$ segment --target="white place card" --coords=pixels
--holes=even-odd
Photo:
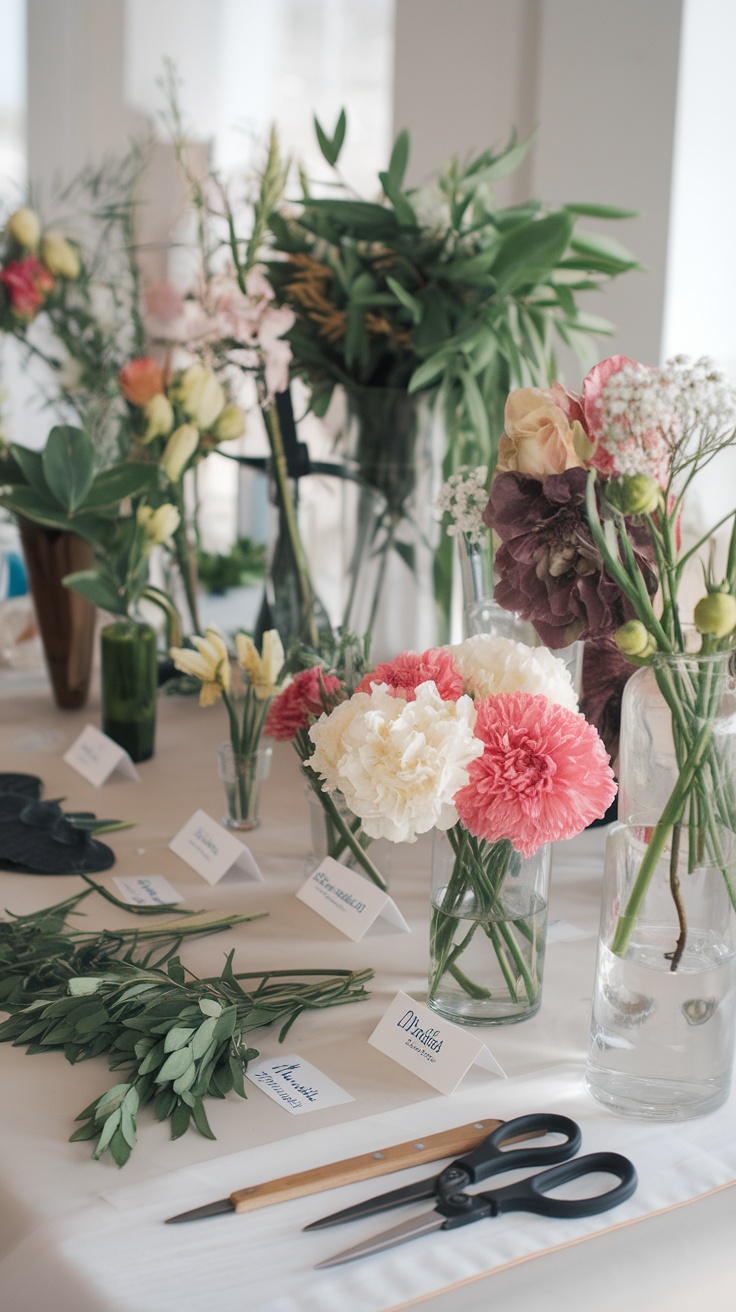
[[[164,876],[157,875],[132,877],[112,877],[120,892],[122,899],[132,905],[143,906],[159,906],[176,904],[184,901],[183,897],[169,882]]]
[[[353,1097],[313,1065],[293,1053],[248,1066],[246,1078],[261,1089],[270,1098],[291,1114],[297,1115],[354,1101]]]
[[[64,761],[71,766],[91,784],[99,788],[115,774],[140,782],[140,777],[127,752],[119,745],[93,725],[88,724],[63,757]]]
[[[377,920],[383,919],[389,924],[405,932],[410,932],[409,926],[391,897],[363,876],[330,857],[325,857],[295,896],[350,939],[357,943]]]
[[[482,1041],[446,1020],[400,990],[367,1042],[443,1094],[452,1094],[471,1066],[476,1065],[505,1079],[505,1072]]]
[[[261,881],[263,876],[250,850],[231,833],[211,819],[204,811],[198,809],[169,844],[169,849],[179,856],[204,879],[212,886],[230,871]]]

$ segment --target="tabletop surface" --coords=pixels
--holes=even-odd
[[[372,967],[375,973],[368,1002],[299,1018],[289,1035],[288,1049],[313,1063],[352,1095],[353,1102],[293,1117],[251,1085],[246,1103],[233,1096],[207,1106],[215,1143],[191,1130],[177,1142],[144,1110],[139,1119],[139,1141],[123,1172],[108,1160],[92,1162],[89,1143],[67,1143],[78,1111],[114,1082],[102,1058],[71,1068],[58,1052],[29,1060],[22,1048],[0,1047],[3,1097],[0,1124],[0,1282],[5,1312],[36,1312],[44,1292],[59,1312],[163,1308],[163,1293],[150,1303],[114,1293],[115,1271],[110,1268],[110,1289],[95,1285],[74,1257],[80,1225],[111,1207],[123,1216],[139,1199],[151,1200],[162,1181],[184,1180],[198,1203],[210,1169],[227,1181],[227,1162],[247,1153],[291,1161],[289,1169],[301,1169],[310,1148],[332,1138],[347,1158],[362,1123],[381,1127],[390,1143],[430,1131],[432,1118],[459,1125],[475,1115],[479,1097],[488,1117],[503,1103],[513,1115],[513,1089],[527,1097],[545,1072],[565,1071],[580,1074],[587,1044],[604,837],[597,829],[555,849],[549,915],[580,932],[574,938],[552,937],[548,946],[541,1011],[523,1024],[477,1030],[509,1077],[509,1083],[472,1071],[459,1095],[444,1099],[366,1043],[378,1020],[399,988],[420,1001],[426,994],[430,840],[400,846],[374,845],[379,865],[389,860],[390,890],[410,926],[411,934],[378,927],[356,944],[341,935],[294,897],[309,869],[309,808],[292,745],[275,743],[273,773],[264,788],[261,827],[246,840],[265,877],[262,883],[230,875],[211,888],[168,848],[172,837],[198,807],[218,821],[224,809],[214,750],[226,730],[222,706],[200,711],[195,699],[160,698],[156,756],[139,767],[141,783],[112,781],[95,790],[63,761],[63,754],[87,723],[99,722],[96,704],[74,714],[53,709],[44,685],[31,679],[3,682],[0,676],[0,768],[39,774],[47,797],[65,797],[64,807],[135,821],[135,827],[110,836],[117,865],[100,879],[111,888],[113,875],[164,875],[185,898],[183,906],[221,912],[268,911],[267,917],[218,936],[184,943],[181,956],[196,974],[216,974],[231,947],[240,970]],[[539,1308],[618,1308],[626,1295],[650,1309],[689,1309],[695,1297],[712,1309],[733,1307],[729,1254],[736,1211],[736,1191],[727,1188],[689,1206],[551,1253],[420,1301],[438,1312],[475,1312],[492,1296],[519,1312]],[[2,873],[2,907],[16,913],[30,912],[79,891],[75,877],[31,877]],[[130,917],[92,894],[83,905],[86,925],[98,927],[132,923]],[[278,1055],[277,1034],[260,1030],[254,1042],[264,1058]],[[187,1244],[208,1251],[214,1232],[191,1226]],[[397,1287],[384,1307],[409,1306],[411,1291]],[[205,1308],[193,1297],[179,1302],[184,1312]],[[226,1192],[250,1182],[239,1178],[228,1184]],[[44,1253],[46,1275],[38,1271],[39,1253]]]

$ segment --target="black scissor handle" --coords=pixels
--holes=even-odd
[[[616,1153],[599,1152],[586,1155],[564,1163],[508,1186],[491,1191],[445,1199],[436,1209],[448,1218],[445,1228],[452,1228],[486,1216],[493,1216],[512,1211],[523,1211],[565,1219],[592,1216],[613,1208],[633,1195],[637,1185],[637,1172],[628,1158]],[[611,1188],[593,1196],[576,1199],[549,1198],[549,1192],[570,1181],[598,1173],[612,1175],[619,1181]]]
[[[495,1174],[535,1166],[543,1166],[566,1161],[579,1150],[582,1138],[579,1126],[568,1117],[550,1113],[538,1113],[518,1117],[504,1123],[492,1132],[476,1149],[453,1162],[450,1168],[446,1168],[448,1178],[443,1181],[444,1171],[438,1178],[437,1187],[440,1197],[457,1191],[460,1177],[456,1174],[450,1179],[450,1172],[464,1171],[467,1179],[461,1183],[474,1183]],[[504,1145],[523,1136],[537,1136],[555,1134],[564,1136],[564,1142],[554,1144],[535,1143],[504,1149]]]

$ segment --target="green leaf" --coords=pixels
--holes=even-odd
[[[184,1104],[180,1103],[175,1109],[171,1117],[171,1138],[176,1139],[182,1136],[188,1128],[191,1116],[190,1109]]]
[[[569,246],[574,224],[573,216],[561,211],[519,225],[503,237],[492,270],[497,280],[498,292],[509,295],[524,287],[533,286],[544,279],[555,267]]]
[[[512,145],[493,161],[461,181],[460,186],[463,190],[467,187],[474,189],[506,176],[518,168],[527,154],[533,139],[533,135],[517,145]]]
[[[327,163],[333,168],[336,164],[345,138],[346,128],[346,111],[342,109],[338,118],[333,136],[329,137],[324,131],[315,114],[313,119],[316,135],[320,149]]]
[[[174,1027],[167,1033],[164,1043],[164,1052],[168,1054],[179,1049],[187,1044],[195,1032],[193,1028]]]
[[[121,1118],[121,1111],[118,1109],[109,1114],[106,1119],[99,1139],[93,1153],[93,1158],[98,1159],[110,1143],[113,1135],[118,1128]]]
[[[387,275],[386,282],[396,298],[410,313],[415,324],[419,323],[422,317],[423,308],[420,302],[413,296],[397,280]]]
[[[43,459],[41,453],[16,444],[12,444],[10,450],[28,484],[45,498],[49,498],[49,491],[43,471]]]
[[[434,355],[420,365],[414,372],[409,381],[408,390],[410,394],[432,387],[445,373],[448,363],[448,357],[446,353],[442,352]]]
[[[223,1009],[222,1004],[214,999],[208,998],[204,998],[199,1000],[199,1009],[205,1016],[217,1018],[222,1014]]]
[[[113,586],[102,577],[95,569],[74,572],[63,579],[64,585],[83,596],[97,606],[104,610],[123,615],[127,613],[127,608],[124,600]]]
[[[131,1150],[131,1146],[124,1136],[120,1126],[115,1132],[110,1142],[109,1147],[113,1159],[119,1167],[123,1167],[129,1158]]]
[[[194,1104],[192,1110],[192,1118],[200,1134],[213,1141],[216,1138],[209,1124],[201,1099],[197,1099]]]
[[[104,470],[95,479],[84,501],[83,510],[101,510],[118,505],[122,500],[150,491],[157,485],[158,475],[158,467],[137,462],[130,462]]]
[[[387,175],[380,175],[383,182],[383,176],[388,176],[393,187],[398,191],[402,187],[408,163],[410,148],[410,136],[408,130],[404,129],[398,134],[393,146]]]
[[[90,439],[83,430],[67,425],[54,427],[50,432],[42,457],[43,472],[51,493],[65,510],[72,513],[82,504],[93,482],[95,458],[94,448]]]
[[[201,1058],[204,1054],[212,1041],[217,1023],[217,1018],[213,1017],[208,1017],[200,1026],[197,1031],[192,1040],[191,1047],[192,1056],[196,1059]]]
[[[593,217],[605,219],[622,219],[638,217],[638,211],[608,205],[587,203],[568,203],[563,207],[569,212],[575,215],[589,217]]]
[[[398,222],[403,226],[416,227],[417,223],[416,215],[411,204],[391,177],[390,173],[380,172],[379,177],[385,193],[391,203]]]
[[[193,1063],[192,1049],[188,1046],[170,1054],[156,1077],[156,1083],[162,1083],[168,1080],[172,1081],[179,1078]]]
[[[638,263],[635,256],[617,239],[604,234],[579,231],[575,231],[569,243],[571,250],[595,259],[600,258],[608,263],[615,262],[623,268],[632,268],[637,267]]]

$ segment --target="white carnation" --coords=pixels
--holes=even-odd
[[[308,731],[316,750],[307,763],[324,778],[326,791],[341,790],[351,811],[361,818],[365,832],[373,838],[385,837],[394,842],[414,842],[417,835],[435,828],[449,829],[458,819],[453,800],[458,790],[468,783],[468,764],[483,753],[483,744],[473,733],[476,715],[472,699],[464,695],[456,702],[442,700],[433,681],[419,685],[413,702],[392,695],[385,684],[374,684],[371,693],[359,693],[320,718]]]
[[[564,662],[545,647],[533,648],[505,637],[488,634],[479,634],[449,648],[462,678],[466,692],[479,698],[518,691],[545,696],[552,702],[572,711],[578,711],[578,700],[574,690],[570,673]]]

